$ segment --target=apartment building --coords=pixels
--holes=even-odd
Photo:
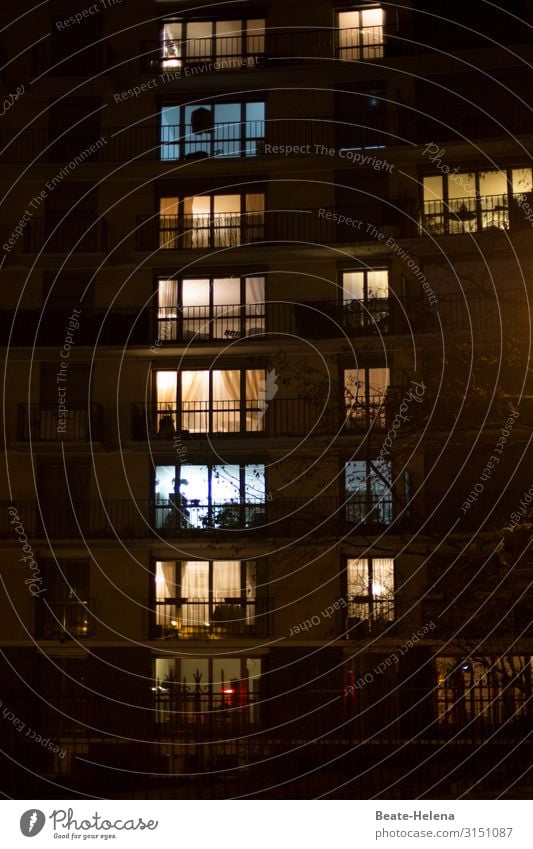
[[[530,304],[533,245],[531,2],[514,2],[497,12],[482,4],[287,1],[208,3],[103,0],[98,4],[49,3],[15,21],[15,3],[6,8],[1,139],[2,249],[0,321],[5,332],[4,413],[5,476],[0,538],[4,614],[0,621],[3,720],[0,733],[6,792],[17,798],[82,796],[308,798],[328,793],[332,798],[443,798],[479,792],[496,795],[524,775],[530,760],[532,631],[530,602],[531,454]]]

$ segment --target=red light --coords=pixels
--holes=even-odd
[[[232,688],[227,688],[223,690],[224,695],[225,694],[234,694],[235,692],[236,691]]]

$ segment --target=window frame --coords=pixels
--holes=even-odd
[[[257,191],[250,191],[208,192],[191,195],[160,195],[156,214],[158,226],[158,248],[164,250],[209,250],[239,247],[248,243],[261,242],[264,238],[265,228],[266,192],[264,188]],[[224,197],[239,198],[239,212],[219,212],[215,211],[216,199]],[[198,198],[209,199],[209,213],[185,213],[185,201],[193,201]],[[162,214],[161,207],[163,199],[176,199],[177,215]],[[263,204],[261,209],[248,211],[248,198],[257,195],[263,196]],[[194,225],[195,220],[203,221],[206,226]],[[226,216],[228,220],[222,227],[220,223]],[[258,216],[257,222],[252,221],[254,216]]]
[[[183,340],[200,343],[240,338],[244,338],[249,335],[247,331],[247,322],[256,321],[262,323],[261,332],[267,333],[266,285],[267,281],[266,273],[242,273],[224,277],[207,272],[204,276],[183,277],[174,278],[157,274],[154,284],[156,333],[158,345]],[[225,319],[215,312],[224,306],[215,303],[215,281],[235,278],[239,279],[240,303],[225,306],[236,308],[238,315],[227,314],[226,319],[229,325],[238,324],[239,330],[226,329],[223,336],[216,335],[217,324]],[[208,280],[209,290],[209,303],[201,306],[183,307],[183,281],[191,282],[200,281]],[[174,280],[177,284],[177,304],[172,307],[159,306],[160,283]],[[247,301],[247,280],[261,279],[265,299],[257,304]],[[200,323],[201,329],[207,326],[208,332],[204,334],[197,331],[189,334],[185,332],[185,322]],[[184,310],[207,310],[206,317],[187,318]],[[162,316],[160,311],[167,309],[176,312],[176,316]],[[175,333],[168,333],[167,324],[174,322]],[[252,335],[257,335],[258,330],[254,327]]]
[[[257,564],[255,560],[231,559],[222,561],[218,559],[198,560],[188,561],[180,558],[167,560],[154,558],[152,562],[150,595],[153,600],[152,604],[154,631],[161,638],[176,637],[185,638],[229,633],[231,635],[245,635],[254,629],[256,618],[256,606],[258,601],[257,572]],[[208,572],[208,588],[207,597],[184,596],[181,573],[184,562],[206,564]],[[214,587],[214,572],[216,563],[238,563],[240,574],[238,596],[215,596]],[[174,596],[158,598],[157,589],[157,570],[160,563],[172,563],[174,568]],[[180,622],[183,607],[190,616],[191,610],[195,611],[197,622]],[[249,569],[254,573],[253,594],[248,594],[249,578]],[[236,619],[224,618],[224,612],[239,615]],[[164,619],[165,615],[171,615],[170,626],[165,626]],[[230,606],[226,611],[218,609],[225,605]],[[158,617],[158,606],[163,611]],[[167,614],[166,608],[175,609]],[[234,623],[238,624],[236,628],[230,626]]]
[[[251,95],[234,103],[224,100],[209,102],[202,101],[198,104],[184,103],[162,103],[159,108],[159,134],[160,162],[180,161],[186,161],[200,158],[219,159],[243,159],[254,158],[260,154],[266,138],[267,119],[266,114],[267,100],[256,100]],[[213,113],[213,127],[208,130],[193,132],[192,125],[185,124],[185,112],[187,108],[211,109]],[[234,122],[216,122],[215,117],[216,106],[240,106],[240,119]],[[262,121],[251,120],[247,118],[247,107],[253,104],[258,104],[264,106],[264,116]],[[225,126],[238,128],[238,135],[222,141],[216,138],[216,128]],[[163,110],[175,108],[179,110],[179,123],[171,125],[163,124]],[[211,138],[196,140],[201,147],[209,147],[209,153],[201,150],[187,152],[187,145],[193,145],[195,137],[204,135],[211,132]],[[237,153],[217,153],[216,145],[225,144],[238,145],[239,149]],[[169,125],[177,129],[177,139],[164,140],[165,131]],[[248,135],[249,124],[262,124],[262,135]],[[165,151],[171,151],[173,147],[177,148],[177,155],[164,155]],[[255,150],[251,153],[248,147],[255,143]]]
[[[264,524],[267,501],[267,465],[263,462],[239,462],[233,463],[169,463],[159,462],[152,468],[152,477],[150,490],[155,527],[159,530],[167,528],[171,531],[182,530],[196,531],[229,530],[241,530]],[[216,469],[223,469],[229,466],[237,466],[239,470],[239,500],[230,499],[222,502],[213,501],[213,481],[217,479]],[[207,496],[204,502],[200,499],[188,499],[179,489],[182,479],[182,469],[188,466],[194,466],[207,469]],[[158,500],[156,489],[157,471],[159,467],[174,467],[174,492],[168,494],[168,500]],[[262,468],[264,493],[262,498],[253,500],[247,497],[247,469],[249,468],[258,467]]]
[[[177,15],[166,19],[161,26],[159,34],[159,59],[160,65],[163,70],[181,69],[196,65],[222,63],[220,70],[242,69],[249,66],[254,67],[257,57],[262,58],[265,54],[266,28],[267,24],[266,15],[253,17],[248,14],[244,18],[212,17],[190,17]],[[240,39],[241,51],[218,55],[217,41],[224,43],[224,39]],[[235,32],[232,36],[217,35],[216,28],[218,23],[228,23],[234,21],[240,25],[240,33]],[[190,26],[196,24],[210,24],[210,34],[202,37],[188,37],[188,30]],[[164,39],[165,29],[166,24],[181,24],[181,39]],[[209,43],[209,50],[203,55],[194,54],[190,55],[189,42],[199,42],[204,40]],[[180,44],[179,55],[173,57],[165,55],[165,45],[179,40]],[[263,21],[262,33],[260,28],[251,29],[249,25],[253,21]],[[257,39],[257,46],[263,49],[252,49]]]
[[[336,57],[342,61],[371,61],[384,58],[385,54],[385,36],[387,20],[387,9],[379,3],[365,4],[356,3],[337,7],[334,12],[334,25],[337,36],[336,43]],[[362,13],[379,9],[382,13],[382,20],[380,24],[366,27],[363,23]],[[355,27],[340,27],[340,15],[346,13],[358,13],[359,24]],[[353,30],[357,33],[356,44],[342,44],[342,32]],[[365,43],[365,30],[381,30],[381,40]],[[353,51],[353,55],[348,56],[344,55]]]
[[[394,522],[395,514],[395,507],[393,491],[394,478],[391,460],[381,460],[387,465],[390,479],[388,492],[386,498],[373,491],[372,483],[376,480],[386,485],[374,464],[380,457],[353,459],[346,460],[343,465],[343,492],[345,516],[347,522],[362,525],[388,527]],[[365,463],[365,469],[364,490],[348,490],[348,470],[349,464]],[[373,513],[376,518],[371,518]],[[364,494],[364,498],[359,497]]]
[[[396,605],[397,587],[397,563],[394,556],[388,557],[376,556],[372,554],[360,557],[354,557],[346,556],[344,560],[344,574],[345,594],[347,605],[346,613],[347,625],[347,637],[351,636],[352,629],[356,632],[363,630],[371,633],[389,626],[396,621],[397,615]],[[374,591],[374,561],[380,560],[389,561],[392,568],[392,594],[383,599],[384,615],[379,615],[376,609],[380,607],[379,598]],[[349,570],[351,561],[366,561],[367,579],[367,585],[368,593],[360,596],[350,593],[350,585]],[[367,615],[363,618],[350,614],[350,605],[357,606],[364,606],[367,610]],[[350,620],[358,620],[351,625]]]
[[[267,372],[266,367],[250,368],[239,366],[229,368],[220,363],[220,367],[216,369],[197,367],[186,368],[170,367],[155,368],[152,373],[152,402],[155,406],[156,418],[156,433],[161,434],[160,419],[164,416],[172,415],[174,431],[178,433],[239,435],[257,433],[264,433],[264,415],[267,407],[265,398],[248,398],[248,372],[262,372],[263,393],[265,388]],[[198,411],[188,411],[183,407],[187,403],[183,398],[183,382],[181,378],[184,372],[200,372],[208,375],[208,397],[200,401],[202,408]],[[239,371],[239,398],[229,399],[227,403],[233,402],[234,406],[226,411],[216,409],[217,402],[214,398],[214,373],[221,371]],[[176,376],[176,410],[165,409],[163,405],[168,403],[158,401],[157,376],[159,372],[167,372]],[[207,429],[184,427],[184,423],[190,424],[189,417],[207,418]],[[232,414],[236,416],[239,426],[233,429],[214,426],[218,420],[229,422]],[[257,426],[248,427],[248,418]],[[253,401],[257,402],[255,407],[250,406]]]

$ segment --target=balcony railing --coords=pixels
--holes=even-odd
[[[119,346],[151,343],[155,337],[149,308],[112,309],[84,307],[79,327],[76,331],[76,344],[83,345],[102,344]],[[71,310],[74,301],[70,300],[63,308],[48,305],[44,308],[33,310],[18,310],[15,317],[15,310],[0,310],[0,332],[5,340],[10,336],[10,345],[27,346],[34,343],[41,346],[60,346],[65,337],[65,321]]]
[[[223,597],[210,599],[196,599],[178,598],[156,601],[154,637],[164,639],[200,639],[209,637],[266,636],[271,632],[271,600],[266,598]]]
[[[338,416],[324,411],[318,403],[305,398],[275,398],[269,401],[260,400],[208,402],[184,402],[179,409],[165,403],[136,403],[132,405],[132,437],[135,441],[160,440],[172,440],[177,436],[185,439],[209,433],[224,436],[240,435],[301,436],[309,433],[318,434],[335,433],[345,423],[347,428],[362,427],[364,422],[372,423],[371,413],[375,411],[377,424],[380,411],[354,404],[346,413],[345,422]]]
[[[369,503],[366,513],[358,503],[357,510],[337,496],[321,496],[312,500],[300,498],[273,498],[264,502],[228,503],[202,503],[192,500],[178,508],[180,496],[175,496],[174,501],[161,502],[122,500],[75,500],[72,504],[65,500],[33,500],[16,502],[18,513],[27,534],[35,538],[51,537],[68,539],[83,536],[91,538],[137,538],[202,536],[226,530],[231,534],[240,533],[290,537],[314,532],[333,536],[359,528],[383,530],[410,526],[411,518],[404,515],[394,519],[403,504],[385,497],[379,504]],[[9,539],[13,537],[13,531],[6,508],[12,504],[4,503],[0,510],[0,538]],[[389,516],[394,520],[388,526],[385,521]]]
[[[510,207],[508,193],[503,195],[473,196],[450,199],[447,203],[437,200],[424,202],[423,211],[420,224],[422,232],[437,235],[471,233],[487,230],[504,230],[515,224],[523,223],[524,216],[516,199],[523,195],[512,196]]]
[[[64,441],[93,441],[102,439],[103,432],[104,410],[100,404],[92,403],[88,405],[67,402],[66,414],[61,418],[59,417],[58,404],[48,404],[38,403],[19,405],[18,410],[18,416],[17,439],[21,441],[49,442]]]
[[[401,237],[416,236],[416,228],[410,220],[408,205],[403,202],[397,209],[395,202],[386,202],[347,207],[285,210],[269,210],[259,213],[220,215],[141,217],[137,218],[136,250],[151,251],[158,249],[202,249],[232,247],[249,242],[268,243],[273,241],[285,243],[300,242],[310,242],[314,244],[345,243],[368,241],[373,227],[387,235]]]
[[[38,639],[64,639],[70,637],[82,638],[92,636],[94,629],[94,621],[89,612],[94,609],[94,600],[58,599],[49,598],[44,596],[38,599],[37,621],[36,625]]]
[[[45,253],[90,252],[102,252],[107,250],[108,238],[107,224],[104,219],[96,220],[96,215],[74,216],[67,215],[63,217],[48,216],[44,218],[33,218],[29,221],[24,233],[23,246],[24,253],[36,253],[41,251]]]
[[[374,599],[370,601],[368,597],[358,597],[349,595],[346,613],[346,638],[351,639],[358,639],[371,634],[380,633],[393,627],[395,611],[394,599]]]
[[[350,62],[379,60],[385,56],[402,55],[427,51],[425,47],[401,36],[397,27],[374,26],[333,29],[313,29],[273,30],[265,34],[249,35],[245,45],[239,36],[214,36],[210,38],[182,40],[169,40],[163,43],[154,41],[141,43],[142,69],[145,73],[161,70],[177,73],[180,69],[189,66],[219,63],[219,67],[212,67],[211,72],[235,69],[261,67],[267,59],[284,62],[330,58]]]
[[[186,215],[182,216],[159,216],[158,222],[159,232],[159,247],[165,249],[200,249],[233,247],[250,242],[262,241],[264,237],[264,212],[259,212],[236,214],[231,213]]]
[[[231,680],[223,684],[218,688],[163,680],[157,682],[154,688],[154,706],[156,722],[166,730],[193,730],[197,732],[240,732],[258,725],[260,720],[259,698],[257,693],[249,692],[242,682]]]

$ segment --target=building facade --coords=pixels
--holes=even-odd
[[[107,0],[91,8],[56,2],[8,25],[4,49],[1,175],[3,189],[1,322],[5,332],[4,411],[5,475],[0,541],[5,614],[0,621],[4,715],[0,735],[10,795],[26,798],[28,784],[47,796],[294,797],[444,797],[466,792],[498,793],[525,771],[531,722],[530,490],[531,381],[529,367],[533,203],[531,2],[516,2],[499,14],[454,4],[309,2],[196,4]]]

